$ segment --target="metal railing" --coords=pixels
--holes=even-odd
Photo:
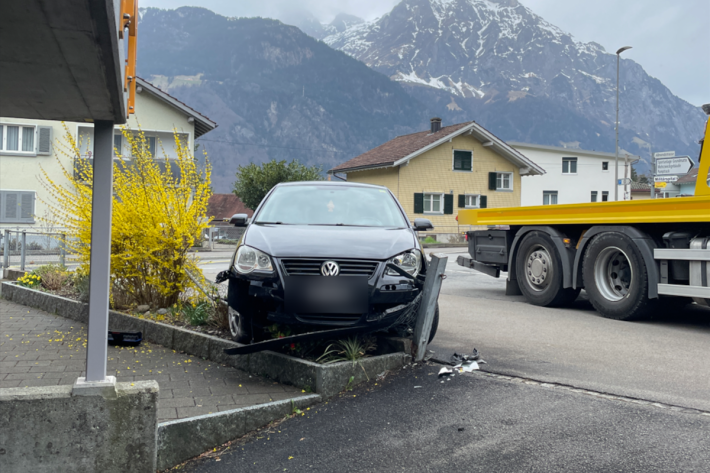
[[[23,272],[27,266],[55,263],[63,265],[67,264],[67,238],[65,233],[59,232],[38,232],[34,231],[5,229],[0,235],[0,254],[2,258],[2,267],[7,268],[18,265]]]

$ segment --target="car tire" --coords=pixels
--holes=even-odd
[[[654,311],[658,300],[651,300],[648,296],[648,273],[643,257],[633,241],[625,234],[614,232],[607,232],[601,234],[591,241],[583,259],[583,278],[585,289],[594,308],[603,316],[607,318],[626,321],[644,319]]]
[[[548,234],[540,232],[530,232],[522,241],[517,251],[516,266],[516,273],[519,286],[521,291],[529,303],[540,306],[549,307],[560,307],[572,304],[579,294],[581,289],[563,288],[563,270],[561,258],[554,243]]]
[[[228,323],[232,339],[237,343],[248,344],[252,341],[252,326],[251,322],[246,316],[241,314],[231,307],[228,307]]]

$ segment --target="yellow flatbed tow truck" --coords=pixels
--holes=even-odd
[[[705,143],[710,135],[710,120],[706,123],[705,138],[702,142],[694,197],[560,205],[471,210],[460,210],[458,217],[459,225],[488,225],[489,230],[467,232],[470,257],[458,256],[457,264],[498,278],[502,270],[508,272],[506,294],[523,294],[531,304],[543,306],[563,306],[573,302],[583,287],[595,309],[605,317],[622,320],[632,320],[647,317],[665,301],[672,303],[693,301],[710,307],[710,183],[708,177],[710,166],[710,144]],[[702,107],[710,116],[710,103]]]

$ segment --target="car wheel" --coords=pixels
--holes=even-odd
[[[600,235],[590,243],[583,262],[583,276],[585,289],[594,308],[604,317],[617,320],[637,320],[645,317],[654,310],[657,300],[653,301],[648,298],[648,275],[646,266],[638,249],[629,237],[621,233],[607,232]]]
[[[516,272],[520,289],[527,301],[535,305],[549,307],[558,307],[571,304],[578,296],[581,289],[563,288],[563,270],[560,256],[552,240],[547,234],[539,232],[531,232],[521,242],[516,260]]]
[[[238,343],[245,344],[250,343],[252,339],[251,326],[251,321],[249,320],[231,307],[228,308],[228,322],[231,335],[233,340]]]

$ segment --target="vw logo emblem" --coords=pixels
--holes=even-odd
[[[337,276],[339,273],[339,267],[337,263],[333,261],[325,261],[321,267],[321,274],[324,276]]]

